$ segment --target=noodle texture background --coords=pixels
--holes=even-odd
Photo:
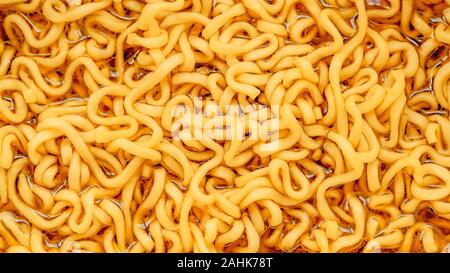
[[[450,234],[450,46],[450,0],[27,0],[0,0],[0,252],[449,252]]]

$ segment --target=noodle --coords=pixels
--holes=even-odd
[[[449,1],[289,0],[113,0],[0,0],[0,252],[394,252],[448,252],[450,240],[450,124]]]

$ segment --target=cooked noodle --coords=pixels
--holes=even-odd
[[[445,0],[240,0],[0,0],[0,252],[447,252],[450,239],[450,65],[448,61],[450,38],[450,1]]]

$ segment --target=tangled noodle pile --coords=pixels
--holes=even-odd
[[[450,90],[449,86],[450,0],[215,0],[0,0],[0,252],[447,252],[450,239]],[[175,111],[181,105],[184,110],[198,111],[193,98],[201,98],[201,108],[213,104],[222,109],[255,105],[280,111],[257,120],[263,135],[256,137],[250,126],[239,127],[244,138],[232,134],[230,139],[185,137],[203,130],[203,126],[184,126],[184,138],[174,137],[173,126],[184,117]],[[233,115],[207,114],[195,117],[218,124],[216,130],[229,131],[233,126],[221,126]],[[279,127],[274,129],[267,125],[270,120],[279,120]],[[239,120],[249,120],[248,113],[237,113]]]

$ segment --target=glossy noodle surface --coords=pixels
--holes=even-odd
[[[444,0],[165,0],[0,0],[0,252],[448,252],[450,239],[450,46],[450,0]]]

